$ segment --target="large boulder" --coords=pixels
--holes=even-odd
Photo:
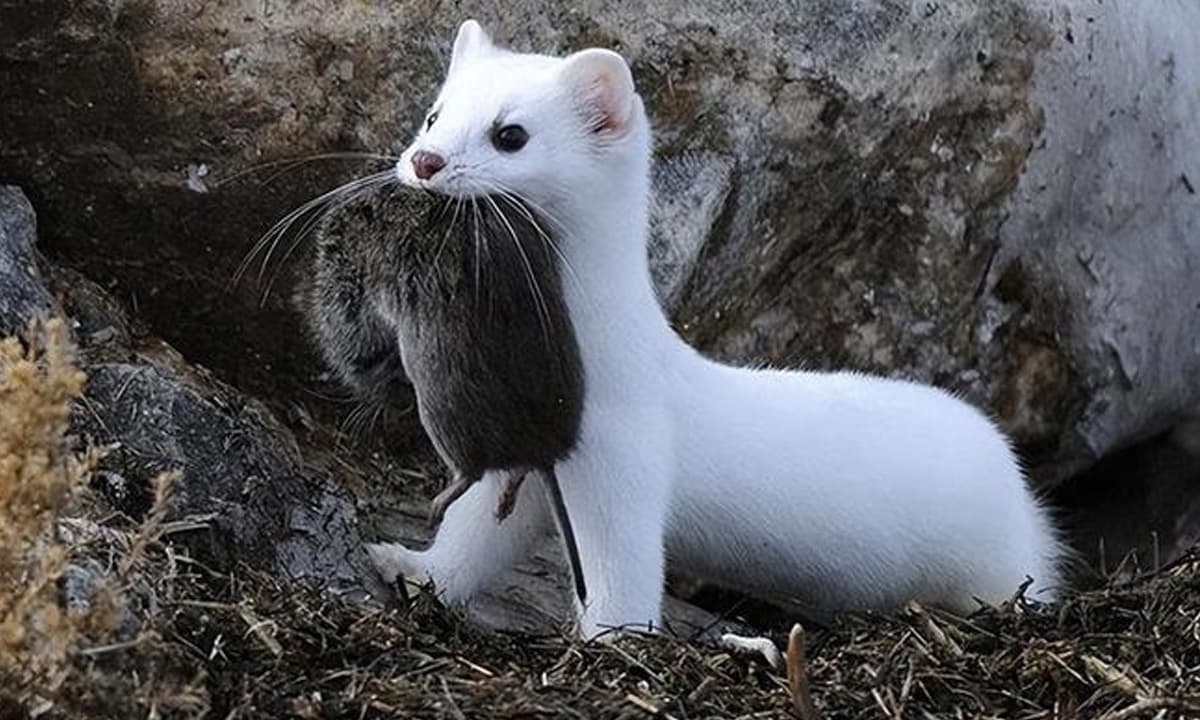
[[[885,0],[713,3],[658,1],[633,9],[619,3],[431,5],[423,2],[181,3],[171,0],[32,0],[0,5],[0,177],[25,184],[42,214],[48,253],[111,289],[185,355],[289,418],[336,416],[289,299],[298,266],[281,245],[265,275],[282,270],[264,301],[265,284],[229,282],[254,240],[289,209],[359,171],[330,161],[311,162],[265,184],[281,159],[349,149],[389,154],[404,144],[433,96],[457,21],[472,14],[514,47],[560,52],[592,44],[613,47],[630,58],[657,130],[656,203],[652,249],[656,281],[681,333],[705,351],[735,361],[861,369],[937,382],[984,406],[1013,434],[1038,486],[1057,489],[1072,478],[1096,488],[1122,484],[1122,477],[1086,472],[1107,456],[1161,438],[1200,409],[1200,8],[1184,2],[1155,7],[1084,0],[914,3]],[[1195,465],[1186,462],[1156,484],[1190,483]]]

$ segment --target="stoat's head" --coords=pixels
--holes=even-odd
[[[517,53],[496,46],[477,22],[469,19],[459,27],[447,76],[414,141],[403,154],[396,169],[402,182],[459,197],[508,192],[524,197],[535,204],[553,206],[562,198],[601,192],[628,171],[645,172],[649,154],[649,131],[641,101],[636,92],[628,65],[618,54],[602,49],[584,50],[563,58]]]

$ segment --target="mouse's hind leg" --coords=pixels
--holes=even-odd
[[[503,473],[501,478],[502,486],[496,510],[496,516],[497,522],[504,522],[512,513],[518,498],[520,490],[527,474],[526,470]]]
[[[454,479],[450,485],[443,490],[432,500],[428,519],[431,524],[440,524],[443,520],[447,509],[467,492],[481,478],[477,476],[468,476],[456,473]]]

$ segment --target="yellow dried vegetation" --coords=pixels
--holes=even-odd
[[[0,341],[0,679],[10,686],[52,692],[67,672],[67,658],[86,622],[96,618],[70,618],[59,599],[58,582],[68,558],[67,548],[59,537],[56,524],[60,514],[84,485],[100,454],[94,451],[75,455],[67,446],[66,435],[72,404],[82,392],[86,378],[76,365],[75,354],[61,319],[34,324],[24,341],[11,337]]]

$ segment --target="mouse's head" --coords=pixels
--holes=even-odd
[[[628,65],[618,54],[602,49],[584,50],[563,58],[518,53],[496,46],[478,23],[469,19],[458,28],[447,76],[414,141],[403,154],[396,168],[401,182],[458,197],[472,197],[492,193],[513,193],[539,206],[555,207],[562,199],[604,192],[604,186],[622,177],[627,166],[645,174],[649,156],[649,130],[641,100],[636,93]]]

